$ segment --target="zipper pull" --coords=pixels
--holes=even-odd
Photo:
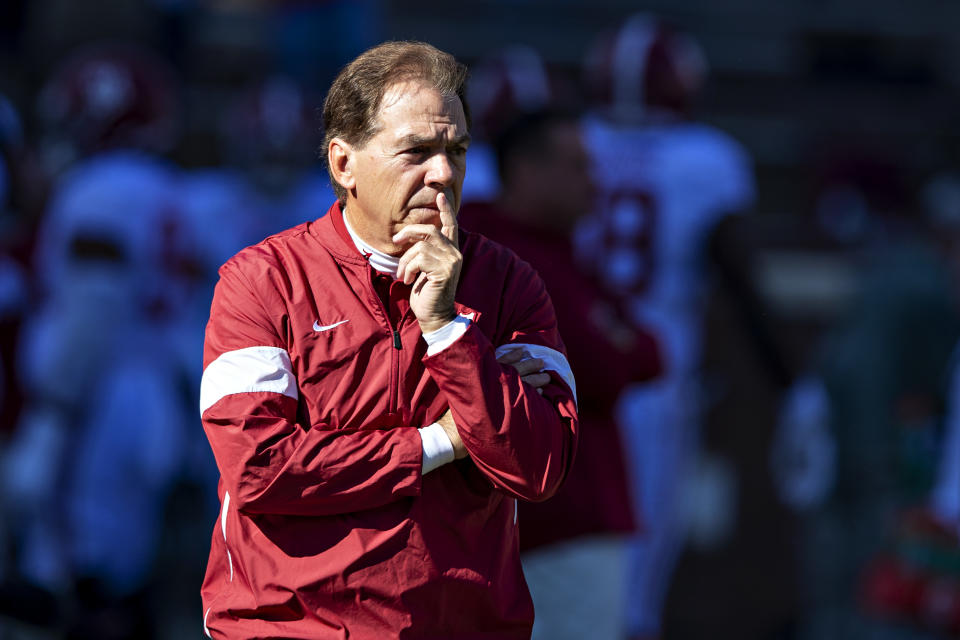
[[[399,330],[393,330],[393,345],[395,349],[400,350],[402,349],[402,343],[401,343]]]

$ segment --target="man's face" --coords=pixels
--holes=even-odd
[[[554,127],[551,133],[550,156],[545,163],[550,186],[545,188],[545,195],[549,201],[552,197],[551,206],[562,219],[561,226],[570,227],[578,218],[591,211],[595,190],[591,179],[589,158],[584,144],[580,128],[575,122],[565,122]]]
[[[392,243],[391,237],[407,225],[423,223],[441,226],[436,200],[439,193],[444,191],[455,212],[459,210],[462,185],[465,173],[465,157],[469,139],[463,107],[457,96],[445,96],[423,82],[413,81],[391,85],[385,92],[378,119],[378,132],[361,147],[354,148],[353,173],[356,180],[355,189],[348,196],[346,208],[349,221],[357,233],[374,247],[394,255],[402,254],[403,249]]]
[[[584,146],[580,129],[576,122],[559,122],[552,125],[548,132],[545,146],[534,155],[527,156],[520,171],[510,182],[513,186],[513,191],[520,194],[520,200],[529,207],[525,214],[537,219],[531,221],[546,228],[552,228],[559,231],[569,231],[580,217],[591,211],[595,192],[590,173],[589,157]]]

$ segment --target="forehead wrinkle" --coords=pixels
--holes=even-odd
[[[378,119],[382,118],[383,112],[391,109],[399,104],[405,98],[413,98],[422,92],[429,92],[439,94],[445,109],[438,111],[430,111],[429,115],[439,116],[446,115],[447,110],[454,111],[461,100],[456,94],[442,93],[426,81],[420,80],[407,80],[392,83],[386,87],[382,95],[377,115]]]
[[[384,91],[375,120],[377,131],[381,130],[385,127],[384,117],[386,113],[396,110],[401,112],[408,108],[403,103],[404,98],[414,99],[419,94],[423,92],[430,92],[439,95],[443,106],[432,104],[427,108],[412,114],[410,119],[415,123],[436,124],[451,124],[458,127],[462,124],[466,130],[466,122],[462,103],[457,95],[453,94],[440,93],[435,87],[422,80],[407,80],[392,83]],[[458,111],[464,114],[464,117],[458,117]]]
[[[451,135],[448,135],[448,129],[444,127],[434,135],[427,135],[411,132],[398,136],[397,142],[403,145],[411,145],[411,146],[441,142],[445,144],[468,144],[472,137],[467,133],[462,134],[451,139]]]

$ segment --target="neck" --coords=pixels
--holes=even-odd
[[[389,274],[395,278],[397,271],[399,259],[375,248],[358,234],[351,225],[346,212],[344,212],[343,221],[346,229],[358,250],[367,258],[371,266],[379,272]]]
[[[374,248],[383,253],[390,255],[397,253],[399,258],[398,248],[393,244],[389,228],[382,225],[377,226],[369,224],[368,217],[358,214],[359,208],[355,203],[351,203],[348,197],[348,202],[342,207],[344,222],[349,221],[349,225],[360,238],[369,246]]]

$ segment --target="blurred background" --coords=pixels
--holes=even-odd
[[[960,323],[960,4],[940,0],[811,0],[699,2],[694,0],[464,0],[460,2],[300,0],[7,0],[0,5],[0,639],[205,637],[199,593],[211,535],[218,535],[217,471],[197,415],[204,326],[219,265],[245,245],[325,214],[334,198],[320,155],[319,106],[336,71],[363,50],[386,39],[425,39],[471,66],[472,143],[461,223],[513,247],[540,270],[552,294],[579,388],[584,432],[574,473],[557,501],[520,509],[525,568],[537,608],[536,638],[934,639],[960,636],[960,375],[955,351]]]

